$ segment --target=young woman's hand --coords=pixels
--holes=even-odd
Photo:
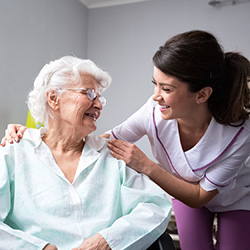
[[[108,244],[104,238],[99,234],[95,234],[95,235],[85,240],[84,241],[82,245],[76,248],[72,249],[73,250],[111,250],[110,246]]]
[[[135,145],[131,143],[120,140],[119,140],[113,139],[115,140],[109,140],[108,143],[108,147],[111,151],[111,155],[117,159],[119,160],[123,160],[128,166],[141,173],[147,174],[147,170],[150,165],[151,165],[152,161]]]
[[[28,128],[20,124],[10,124],[6,127],[8,128],[5,131],[5,136],[2,138],[1,142],[1,146],[3,146],[3,148],[6,144],[6,142],[8,142],[12,144],[15,140],[15,142],[19,142],[20,138],[22,138],[24,131]]]
[[[107,139],[111,138],[110,137],[110,134],[105,133],[99,136]]]

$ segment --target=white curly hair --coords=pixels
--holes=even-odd
[[[33,90],[29,93],[27,103],[32,116],[36,123],[41,123],[48,127],[49,117],[53,117],[53,114],[48,104],[46,95],[49,91],[53,90],[58,91],[58,94],[61,94],[60,88],[62,88],[71,84],[79,84],[81,81],[81,74],[90,74],[97,80],[100,85],[100,92],[102,92],[108,88],[111,83],[111,77],[108,73],[97,67],[95,63],[88,59],[82,59],[72,56],[65,56],[61,58],[44,65],[34,82],[34,86]]]

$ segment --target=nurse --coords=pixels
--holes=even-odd
[[[113,156],[126,162],[129,166],[137,171],[145,174],[173,197],[173,206],[182,250],[210,250],[214,249],[227,250],[248,250],[250,245],[250,162],[248,157],[250,153],[250,122],[249,118],[250,98],[248,83],[250,76],[250,62],[239,53],[231,52],[224,53],[216,38],[208,32],[195,30],[179,34],[169,39],[155,54],[153,58],[154,66],[153,84],[155,85],[154,93],[141,108],[124,122],[109,132],[109,147]],[[137,147],[133,143],[145,135],[148,137],[154,155],[158,163],[153,162]],[[213,220],[216,215],[218,220],[218,227],[216,239],[216,246],[213,246]],[[13,129],[10,135],[14,136]],[[25,129],[22,127],[20,133]]]
[[[155,85],[154,94],[137,112],[120,125],[111,130],[111,139],[108,144],[113,156],[124,161],[132,168],[147,175],[173,197],[173,206],[176,218],[181,247],[182,250],[213,250],[212,229],[215,214],[218,219],[217,241],[215,249],[226,250],[250,249],[250,166],[248,158],[250,154],[250,123],[249,119],[250,97],[248,85],[250,74],[250,64],[248,60],[238,53],[229,52],[224,53],[213,34],[202,31],[189,31],[175,36],[167,41],[155,54],[153,58],[154,66],[153,84]],[[148,137],[154,155],[158,162],[158,165],[145,156],[133,143],[145,135]]]

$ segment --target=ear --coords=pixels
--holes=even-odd
[[[59,100],[58,93],[54,90],[47,92],[46,97],[47,95],[47,100],[50,107],[54,110],[58,109],[59,107],[58,102],[59,104]]]
[[[208,86],[203,88],[198,92],[198,96],[197,94],[196,100],[197,104],[199,104],[203,103],[207,101],[211,95],[213,91],[214,90],[210,87]]]

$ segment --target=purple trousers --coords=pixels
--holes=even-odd
[[[215,213],[210,211],[204,207],[199,209],[189,207],[177,200],[173,198],[173,208],[175,215],[177,226],[180,242],[181,250],[250,250],[250,211],[246,210],[239,210],[224,212]],[[215,215],[217,215],[218,225],[216,236],[216,241],[215,246],[212,238],[213,232],[213,223]]]

